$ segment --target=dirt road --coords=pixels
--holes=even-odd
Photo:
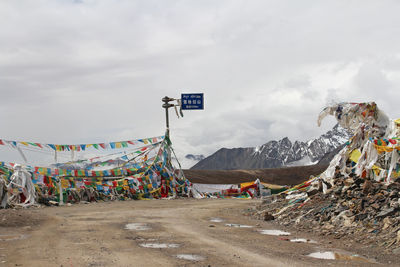
[[[281,237],[260,234],[260,229],[271,229],[272,224],[255,220],[243,215],[247,207],[251,207],[257,200],[225,199],[210,200],[181,199],[177,200],[151,200],[82,204],[69,206],[38,208],[23,210],[0,210],[0,266],[153,266],[297,266],[346,265],[363,266],[371,264],[365,261],[345,260],[321,260],[305,256],[310,253],[327,249],[333,245],[323,240],[314,239],[319,243],[292,243]],[[303,235],[292,233],[291,237],[307,237]],[[196,259],[178,259],[179,253],[181,257],[191,257]],[[223,220],[209,221],[213,218],[218,218]],[[241,228],[234,224],[241,224]]]

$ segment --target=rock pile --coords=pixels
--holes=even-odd
[[[312,177],[307,181],[271,198],[265,199],[262,204],[258,207],[257,216],[265,220],[275,220],[280,224],[314,232],[324,235],[332,235],[336,238],[347,237],[364,244],[378,245],[400,255],[400,120],[391,120],[372,102],[370,103],[341,103],[324,109],[319,118],[319,124],[326,115],[333,115],[338,120],[339,124],[354,134],[343,149],[335,156],[326,170],[317,177]]]
[[[357,242],[365,244],[375,244],[400,253],[400,182],[394,182],[388,185],[378,182],[362,179],[364,178],[350,178],[340,177],[335,180],[335,185],[330,188],[325,194],[322,192],[315,192],[315,188],[311,188],[304,193],[309,197],[307,202],[300,202],[294,203],[293,199],[286,199],[291,195],[283,194],[277,195],[269,199],[264,199],[263,203],[257,207],[258,209],[257,215],[260,219],[267,220],[274,220],[278,223],[287,226],[296,226],[296,228],[303,230],[307,230],[324,235],[332,235],[336,238],[341,238],[345,236],[350,237]]]

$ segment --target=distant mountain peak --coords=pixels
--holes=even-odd
[[[292,142],[287,136],[279,140],[272,140],[260,146],[247,148],[235,148],[231,149],[223,148],[219,150],[210,156],[200,161],[190,169],[245,169],[274,168],[288,166],[310,165],[316,163],[328,153],[333,151],[343,145],[352,135],[337,124],[330,130],[319,137],[305,142],[297,141]]]

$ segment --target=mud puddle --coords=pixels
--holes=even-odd
[[[317,244],[317,242],[313,240],[302,238],[296,238],[294,239],[290,239],[290,242],[299,243],[308,243]]]
[[[329,251],[326,251],[322,252],[317,252],[311,253],[306,256],[319,259],[334,260],[339,260],[358,261],[363,262],[376,263],[376,261],[372,260],[366,258],[356,254]]]
[[[205,257],[199,255],[191,254],[178,254],[175,256],[179,259],[187,260],[192,261],[200,261],[205,260]]]
[[[0,241],[11,241],[20,240],[28,238],[28,235],[22,234],[21,235],[15,234],[8,234],[4,235],[0,235]]]
[[[229,227],[242,228],[252,228],[254,227],[249,225],[235,224],[231,224],[227,223],[229,224],[224,224]]]
[[[148,224],[144,223],[128,223],[130,224],[126,224],[124,229],[129,230],[143,231],[150,230],[151,228]]]
[[[177,248],[181,246],[179,244],[169,243],[142,243],[138,245],[145,248],[157,248],[161,249],[166,248]]]
[[[285,232],[280,230],[259,230],[260,234],[270,235],[277,236],[289,236],[290,234],[289,232]]]

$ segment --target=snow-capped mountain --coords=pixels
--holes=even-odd
[[[270,168],[274,168],[286,166],[293,166],[310,165],[316,163],[326,155],[344,144],[351,136],[347,131],[338,125],[334,125],[333,129],[315,139],[304,142],[298,141],[292,142],[286,137],[278,141],[270,141],[260,146],[253,148],[236,148],[230,149],[222,148],[210,156],[202,160],[190,169],[247,169]]]

